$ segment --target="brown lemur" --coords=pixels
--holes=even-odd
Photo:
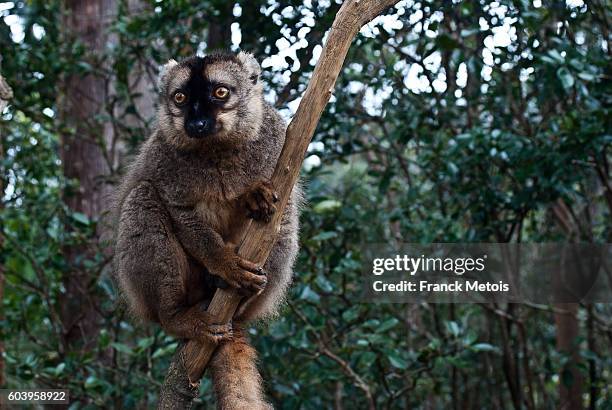
[[[210,364],[219,406],[224,409],[247,408],[267,408],[255,362],[255,350],[248,344],[242,324],[246,321],[266,318],[276,313],[289,285],[298,248],[298,205],[301,196],[299,187],[295,187],[283,215],[281,228],[271,254],[262,268],[238,256],[236,250],[241,231],[250,218],[268,222],[275,210],[276,195],[269,181],[284,143],[286,124],[276,110],[263,99],[259,64],[250,53],[215,54],[167,63],[160,77],[160,98],[155,131],[143,145],[125,177],[116,202],[118,217],[115,262],[119,286],[133,313],[140,318],[159,323],[166,332],[182,339],[211,340],[220,344]],[[217,287],[229,285],[248,297],[232,323],[215,323],[205,310]]]

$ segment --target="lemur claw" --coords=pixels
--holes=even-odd
[[[226,340],[231,340],[233,337],[233,326],[231,320],[229,323],[223,324],[211,324],[207,326],[205,333],[205,337],[211,341],[216,344]]]

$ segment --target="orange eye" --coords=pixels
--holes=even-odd
[[[174,101],[177,105],[181,105],[185,103],[187,99],[187,97],[184,93],[180,92],[176,92],[174,95]]]
[[[213,92],[213,96],[218,99],[225,99],[229,97],[230,91],[227,87],[222,86],[216,87]]]

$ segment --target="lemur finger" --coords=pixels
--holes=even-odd
[[[224,324],[211,324],[207,326],[206,331],[206,337],[210,340],[217,344],[222,341],[229,340],[233,339],[233,326],[231,322]]]
[[[228,333],[231,333],[233,330],[233,326],[230,321],[230,323],[222,324],[212,324],[208,326],[208,329],[211,334],[215,334],[220,335]]]
[[[261,275],[257,275],[249,272],[244,272],[244,280],[241,284],[241,289],[250,293],[254,293],[262,291],[265,287],[267,283],[267,278]]]
[[[261,221],[267,223],[271,221],[271,214],[274,212],[267,212],[257,211],[249,214],[248,217],[258,221]]]
[[[268,188],[266,189],[256,191],[256,196],[258,200],[260,207],[265,209],[268,208],[275,210],[275,208],[272,204],[278,201],[278,195],[271,189]]]
[[[267,277],[265,275],[250,273],[252,272],[244,272],[245,276],[246,282],[254,285],[258,287],[262,287],[266,285],[267,281]]]
[[[263,178],[259,180],[259,182],[254,186],[258,186],[268,190],[273,191],[274,189],[274,188],[270,180],[265,178]]]
[[[237,265],[241,268],[249,272],[256,273],[258,273],[261,268],[260,266],[239,256],[237,258]]]

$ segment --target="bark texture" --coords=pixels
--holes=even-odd
[[[576,303],[561,303],[553,305],[558,309],[554,315],[556,329],[556,341],[559,352],[567,355],[570,359],[563,369],[559,388],[560,410],[578,410],[583,409],[582,397],[584,378],[580,369],[581,365],[578,344],[579,333],[578,312],[579,305]]]
[[[158,405],[158,410],[184,409],[190,409],[193,400],[198,397],[200,382],[194,383],[190,383],[182,358],[182,354],[185,344],[180,344],[170,365],[160,393]]]
[[[208,52],[220,49],[229,49],[231,45],[231,25],[233,18],[233,14],[234,2],[223,2],[218,6],[219,15],[212,18],[208,26],[207,47]]]
[[[108,89],[108,80],[92,70],[87,74],[70,74],[64,80],[59,101],[59,117],[64,129],[61,140],[61,156],[65,178],[75,182],[77,186],[64,191],[64,201],[72,211],[86,214],[91,220],[98,220],[105,210],[108,190],[107,180],[110,170],[106,149],[112,132],[110,125],[104,125],[96,118],[103,113]],[[89,245],[66,246],[64,253],[70,267],[64,277],[65,294],[61,303],[61,316],[64,327],[64,345],[69,348],[80,346],[86,350],[96,342],[100,319],[93,291],[98,274],[88,271],[82,265],[82,260],[92,253]],[[96,67],[101,62],[95,60],[101,56],[108,40],[108,24],[115,9],[115,0],[66,0],[64,4],[63,33],[65,41],[79,41],[87,48],[91,67]]]

